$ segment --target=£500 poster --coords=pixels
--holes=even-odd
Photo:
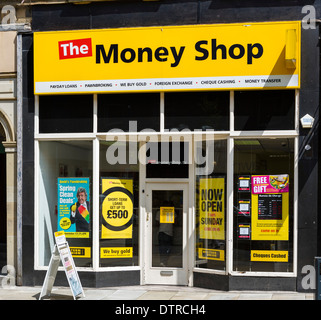
[[[133,179],[102,178],[101,182],[102,186],[102,197],[101,210],[102,220],[101,239],[128,239],[132,238],[132,229],[133,207]]]

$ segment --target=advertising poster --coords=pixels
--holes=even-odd
[[[74,258],[90,258],[91,256],[91,247],[70,247],[70,249],[71,253]]]
[[[239,200],[238,203],[238,214],[241,215],[246,216],[250,216],[251,203],[250,200]]]
[[[133,200],[133,179],[103,178],[101,179],[102,186],[101,210],[102,220],[101,239],[132,239]]]
[[[200,239],[206,239],[225,240],[225,221],[224,217],[225,207],[225,183],[224,178],[202,178],[200,180],[200,184],[199,191],[200,189],[199,199],[200,221],[199,225],[200,231]]]
[[[74,298],[82,293],[84,295],[82,286],[73,260],[69,246],[66,240],[66,235],[63,231],[59,231],[55,232],[55,236],[58,252],[59,250],[60,260],[65,270],[65,273],[72,292]],[[59,263],[59,259],[51,259],[51,263]],[[52,273],[50,276],[54,278],[55,277]]]
[[[251,228],[250,224],[244,223],[239,223],[238,226],[238,239],[246,239],[246,240],[250,239]]]
[[[77,272],[75,268],[73,260],[70,251],[68,247],[64,247],[59,250],[62,262],[64,267],[68,282],[72,291],[74,297],[81,294],[82,293],[82,289]]]
[[[173,207],[160,207],[160,223],[175,223],[175,208]]]
[[[250,192],[250,183],[251,177],[249,176],[239,176],[238,179],[238,192]]]
[[[225,259],[225,254],[224,250],[215,249],[199,248],[198,251],[200,260],[201,259],[211,260],[224,261]]]
[[[252,225],[252,240],[288,240],[289,223],[288,219],[289,211],[289,177],[286,173],[282,175],[272,175],[252,176],[252,213],[251,217]]]
[[[89,182],[89,178],[68,178],[58,178],[58,220],[57,218],[58,226],[58,231],[64,231],[67,238],[89,238],[90,222],[90,205]]]
[[[268,262],[288,262],[288,251],[279,251],[261,250],[251,250],[251,261]]]
[[[102,258],[133,258],[133,248],[131,247],[107,247],[103,248],[103,246],[100,251],[101,251],[100,256]]]

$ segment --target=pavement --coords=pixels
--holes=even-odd
[[[147,285],[145,286],[111,287],[105,288],[83,288],[85,297],[78,296],[76,300],[201,300],[205,301],[210,300],[314,300],[314,294],[312,293],[273,291],[220,291],[193,287],[165,286]],[[19,286],[0,287],[0,300],[39,300],[40,293],[42,288],[37,286],[33,287]],[[69,287],[55,287],[54,285],[50,296],[43,297],[42,300],[73,300],[73,296]]]

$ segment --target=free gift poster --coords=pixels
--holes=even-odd
[[[289,178],[288,174],[281,174],[279,175],[253,175],[251,178],[252,193],[251,197],[252,207],[251,224],[252,222],[252,240],[289,240],[289,223],[288,219],[289,213]]]

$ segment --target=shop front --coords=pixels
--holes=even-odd
[[[298,246],[297,226],[298,212],[298,166],[301,29],[301,22],[278,22],[242,24],[197,25],[45,32],[35,32],[33,36],[34,64],[34,272],[43,275],[47,270],[54,242],[54,231],[65,231],[82,283],[91,286],[153,284],[199,286],[224,290],[275,288],[282,290],[296,290]]]

